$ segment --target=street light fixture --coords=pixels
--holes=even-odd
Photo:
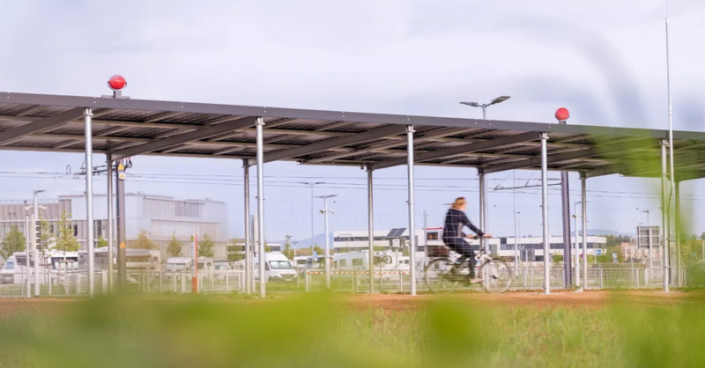
[[[511,98],[512,97],[503,95],[495,98],[488,103],[482,104],[475,102],[459,102],[461,104],[473,107],[481,107],[483,115],[483,120],[487,120],[486,114],[487,108],[489,106],[503,102]],[[480,223],[486,228],[482,229],[487,232],[489,227],[487,219]],[[513,209],[516,213],[516,190],[514,193],[514,207]],[[519,260],[515,257],[515,264]],[[482,193],[481,196],[485,196]],[[481,217],[485,217],[483,214]],[[486,243],[481,243],[484,245]],[[515,223],[516,228],[516,220]]]
[[[496,98],[495,98],[489,103],[481,104],[477,102],[460,102],[460,105],[461,104],[473,107],[481,107],[483,112],[483,119],[486,120],[486,111],[489,106],[503,102],[511,98],[511,96],[500,96]]]
[[[301,184],[310,186],[311,190],[311,247],[310,245],[311,252],[311,256],[313,256],[314,248],[314,216],[315,212],[314,207],[314,186],[323,184],[327,184],[324,182],[298,182]]]

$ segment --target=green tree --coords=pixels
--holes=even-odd
[[[205,257],[212,258],[214,255],[214,249],[215,243],[209,235],[205,234],[202,240],[198,241],[198,257]]]
[[[108,247],[108,243],[107,240],[102,237],[102,235],[98,238],[97,243],[97,247],[100,248]]]
[[[38,239],[40,247],[48,248],[50,242],[54,235],[52,227],[47,220],[40,215],[39,228],[39,239]]]
[[[80,246],[76,238],[74,237],[70,219],[64,210],[61,216],[59,223],[59,234],[56,240],[54,248],[55,250],[63,252],[75,252],[79,250]]]
[[[295,250],[293,249],[292,248],[290,240],[291,239],[291,235],[286,235],[286,240],[284,246],[283,254],[289,259],[293,259],[295,255]]]
[[[5,259],[9,258],[12,254],[16,252],[20,252],[25,250],[26,240],[25,236],[19,229],[16,225],[12,225],[10,228],[1,244],[0,255]]]
[[[314,250],[318,256],[322,256],[326,254],[325,253],[324,249],[314,244]]]
[[[149,250],[156,249],[156,245],[150,240],[145,230],[141,230],[136,241],[132,244],[132,248],[135,249],[145,249]]]
[[[245,254],[241,253],[229,253],[228,256],[228,261],[232,262],[236,262],[245,259]]]
[[[168,244],[166,249],[167,253],[170,257],[178,257],[182,256],[182,244],[177,238],[174,232]]]
[[[624,261],[622,253],[621,248],[620,246],[612,246],[606,248],[606,252],[605,252],[601,255],[597,257],[598,262],[603,263],[611,263],[613,262],[613,258],[612,254],[615,253],[617,254],[617,258],[618,262],[622,262]]]

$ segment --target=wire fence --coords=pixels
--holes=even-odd
[[[29,287],[29,296],[58,297],[87,296],[89,292],[88,271],[68,271],[55,273],[41,274],[38,289],[31,274],[28,284],[26,274],[22,274],[15,277],[14,282],[0,284],[0,297],[27,297]],[[126,291],[140,293],[170,293],[181,294],[192,293],[194,276],[191,271],[177,272],[143,271],[128,272],[126,278]],[[199,293],[228,293],[244,291],[244,271],[238,270],[225,270],[221,271],[200,271],[197,280]],[[95,273],[94,294],[103,294],[109,292],[108,271],[99,271]],[[118,280],[116,272],[113,280]]]
[[[28,297],[27,287],[31,296],[56,297],[68,297],[85,296],[89,295],[88,274],[85,270],[40,274],[39,287],[34,284],[34,275],[30,275],[29,284],[26,274],[17,275],[10,283],[6,278],[0,286],[0,297]],[[587,282],[581,279],[581,284],[589,290],[616,289],[657,289],[663,287],[663,268],[594,268],[590,267],[587,272]],[[135,293],[156,294],[187,294],[193,292],[194,275],[192,271],[176,272],[154,271],[127,271],[126,291]],[[197,293],[244,293],[246,289],[245,284],[245,275],[243,270],[222,270],[215,271],[205,270],[199,272]],[[268,281],[265,286],[269,292],[314,292],[326,290],[326,272],[315,270],[305,270],[298,273],[298,277],[284,281]],[[351,271],[332,270],[330,274],[330,291],[341,293],[368,293],[370,288],[369,272],[365,270]],[[372,283],[375,293],[407,293],[410,289],[410,271],[375,271]],[[517,270],[514,274],[510,290],[519,291],[523,290],[534,291],[543,290],[544,274],[543,268],[528,267]],[[95,273],[94,294],[109,293],[108,271],[99,271]],[[562,268],[555,267],[550,270],[550,287],[555,290],[564,290],[564,272]],[[417,274],[417,289],[421,292],[431,292],[425,282],[424,273],[420,270]],[[480,285],[461,286],[456,290],[481,291]],[[256,272],[252,281],[252,289],[255,293],[260,279]],[[689,281],[689,272],[683,272],[683,278],[686,285]],[[113,280],[117,280],[116,273]]]
[[[587,274],[587,282],[581,279],[581,285],[590,290],[613,289],[655,289],[663,287],[663,268],[589,268]],[[368,293],[370,288],[369,271],[331,271],[331,291],[347,293]],[[375,293],[402,293],[409,292],[410,286],[410,273],[406,271],[393,271],[391,272],[375,272],[373,284]],[[544,274],[543,268],[522,268],[515,272],[510,289],[515,291],[528,290],[543,290]],[[324,271],[305,272],[304,279],[305,291],[319,291],[326,289],[326,277]],[[564,290],[564,270],[560,268],[552,268],[549,273],[550,288]],[[417,274],[417,291],[430,292],[424,278],[424,273],[420,271]],[[457,290],[481,291],[481,285],[460,286]],[[684,283],[688,283],[688,273],[684,271]]]

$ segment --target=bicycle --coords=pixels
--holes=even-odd
[[[424,276],[426,284],[429,290],[434,293],[450,293],[454,291],[461,285],[468,286],[473,286],[470,282],[470,259],[462,257],[457,260],[451,260],[448,254],[437,258],[429,263],[424,272]],[[483,247],[474,258],[476,270],[476,275],[484,280],[479,283],[486,292],[493,293],[502,293],[509,289],[512,283],[513,277],[513,271],[505,262],[499,259],[492,258]]]

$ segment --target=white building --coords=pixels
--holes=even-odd
[[[162,257],[166,260],[166,247],[173,234],[183,243],[182,252],[184,256],[193,256],[193,249],[190,244],[191,235],[196,234],[202,241],[206,234],[215,242],[214,259],[227,259],[226,244],[228,238],[227,217],[227,206],[224,202],[207,199],[176,199],[171,197],[136,193],[125,193],[126,239],[128,247],[137,239],[140,233],[144,231],[149,239],[162,251]],[[49,223],[54,232],[58,233],[58,222],[64,212],[70,217],[74,235],[81,245],[81,249],[86,249],[87,234],[86,207],[86,198],[84,194],[60,196],[56,199],[43,199],[39,201],[44,208],[39,211]],[[0,202],[0,239],[4,238],[11,226],[16,225],[25,235],[25,216],[31,215],[31,208],[28,212],[25,206],[31,206],[33,200]],[[95,239],[108,238],[107,203],[107,195],[96,194],[93,201]]]
[[[519,245],[521,259],[534,260],[543,260],[543,237],[520,237],[517,242],[513,237],[488,239],[488,244],[492,250],[498,250],[498,255],[504,257],[515,257],[515,244]],[[368,231],[335,231],[333,244],[334,252],[366,251],[369,246]],[[408,246],[409,234],[407,229],[394,229],[390,230],[374,230],[374,246],[376,250],[394,250],[398,248],[404,248]],[[417,252],[423,254],[425,250],[425,244],[430,247],[443,245],[441,230],[437,228],[427,229],[427,238],[424,242],[424,229],[415,229]],[[605,250],[606,246],[606,237],[588,236],[587,241],[588,254],[592,255]],[[563,236],[551,236],[550,241],[550,255],[563,255]],[[467,240],[475,250],[480,250],[480,240]],[[582,249],[582,237],[578,236],[578,246]],[[571,236],[571,244],[576,240]]]

